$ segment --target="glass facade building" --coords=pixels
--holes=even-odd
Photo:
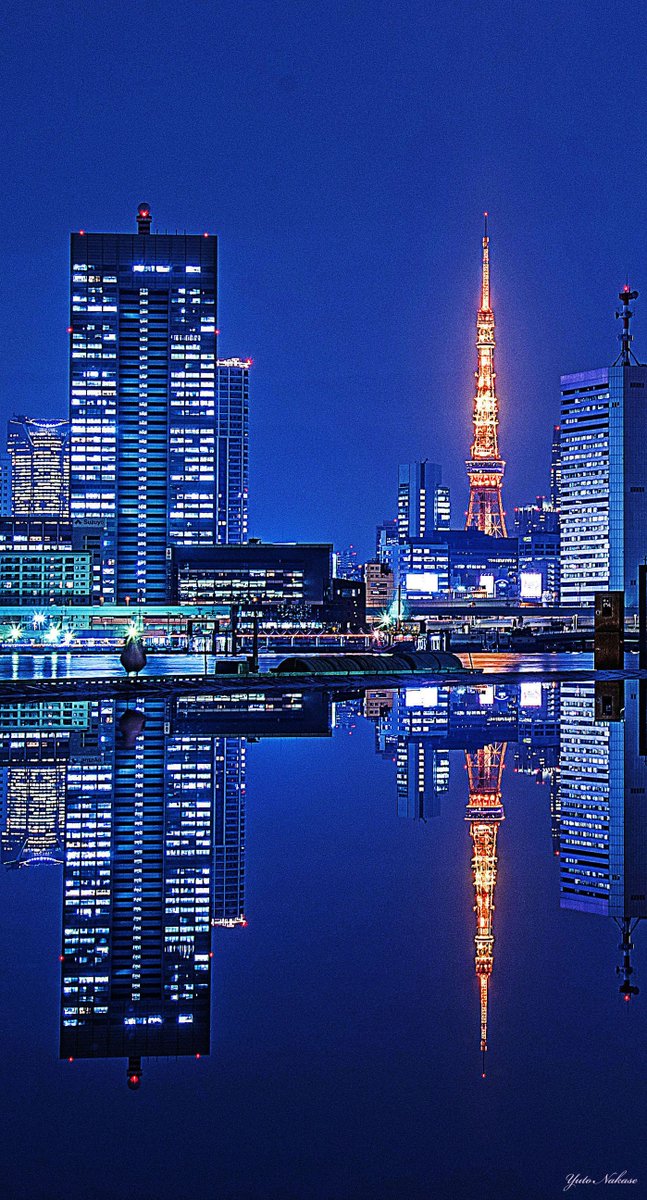
[[[14,416],[8,423],[7,448],[11,463],[11,512],[13,516],[23,518],[69,520],[70,502],[70,464],[69,451],[70,427],[67,421],[28,418],[24,416]]]
[[[106,599],[163,602],[167,597],[167,546],[176,544],[207,545],[218,541],[216,321],[217,273],[217,239],[211,236],[150,234],[150,210],[140,205],[137,235],[76,232],[71,239],[70,357],[71,509],[73,518],[106,520],[113,539],[104,580]]]
[[[561,539],[560,562],[560,599],[563,604],[592,605],[596,591],[624,590],[626,609],[637,610],[637,568],[647,552],[647,471],[643,452],[647,437],[647,366],[618,366],[561,377],[561,409],[560,442],[561,474],[559,499]]]

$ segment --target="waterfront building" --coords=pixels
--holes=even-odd
[[[365,564],[364,571],[366,590],[366,610],[384,610],[389,608],[395,596],[396,587],[393,573],[387,565],[381,562],[369,562]]]
[[[361,582],[332,577],[332,548],[331,544],[289,543],[266,543],[255,539],[244,545],[174,548],[170,559],[172,596],[179,604],[229,607],[237,604],[242,615],[258,614],[266,619],[363,624],[365,617],[365,584]]]
[[[418,462],[399,465],[398,500],[398,534],[401,545],[411,539],[421,539],[440,530],[449,530],[451,522],[450,495],[448,487],[442,485],[442,468],[437,464],[425,460]]]
[[[473,404],[473,439],[470,458],[466,463],[470,488],[468,509],[465,528],[500,538],[506,537],[506,526],[502,498],[502,487],[505,464],[499,453],[498,434],[498,400],[496,392],[494,362],[495,338],[495,320],[490,301],[490,281],[489,242],[486,212],[484,234],[482,241],[482,274],[480,304],[477,316],[477,356],[476,389]]]
[[[0,518],[0,597],[6,605],[91,604],[102,593],[104,530],[101,522],[90,523],[50,520]]]
[[[637,294],[627,287],[620,293],[623,320],[622,351],[613,366],[561,376],[560,599],[563,604],[592,605],[596,591],[624,590],[626,610],[637,612],[637,569],[647,553],[647,475],[644,452],[647,436],[647,367],[638,363],[631,350],[631,302]]]
[[[11,514],[16,517],[65,521],[70,519],[70,427],[68,421],[30,418],[23,416],[14,416],[8,423],[7,448],[11,463]]]
[[[245,367],[223,364],[223,374],[217,378],[216,349],[217,240],[213,236],[152,234],[149,206],[141,204],[137,213],[137,234],[77,232],[71,237],[70,363],[71,509],[73,518],[106,520],[112,539],[113,585],[106,568],[106,600],[163,603],[168,597],[167,546],[210,545],[219,541],[220,520],[218,490],[224,477],[217,451],[217,392],[221,385],[231,411],[244,418],[223,435],[238,465],[231,473],[231,492],[236,492],[239,509],[246,508]],[[234,396],[234,381],[239,370],[241,387]]]
[[[245,545],[178,548],[173,552],[173,593],[179,603],[229,606],[236,603],[248,609],[258,608],[289,611],[323,604],[332,582],[332,548],[331,544],[285,543],[269,543],[253,540]]]

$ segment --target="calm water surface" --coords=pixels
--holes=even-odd
[[[563,1194],[567,1175],[621,1172],[639,1180],[620,1194],[647,1197],[647,1151],[643,1132],[647,1067],[647,822],[647,698],[637,684],[533,682],[465,689],[424,686],[347,696],[297,690],[254,699],[191,695],[133,700],[0,702],[1,867],[0,871],[1,1139],[4,1193],[19,1200],[212,1197],[221,1200],[473,1200],[538,1200]],[[621,1193],[587,1185],[570,1189],[578,1197]]]

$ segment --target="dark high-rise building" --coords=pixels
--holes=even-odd
[[[213,739],[214,757],[214,851],[215,855],[212,924],[229,928],[245,924],[245,811],[246,775],[246,749],[244,739],[235,737],[218,737]]]
[[[550,487],[550,502],[553,509],[559,511],[560,503],[561,473],[561,427],[557,424],[553,429],[553,434],[551,446]]]
[[[8,423],[7,447],[11,462],[11,511],[13,516],[21,518],[47,519],[63,521],[69,519],[70,499],[70,471],[69,448],[70,427],[68,421],[29,418],[24,416],[14,416]]]
[[[398,575],[399,561],[398,547],[399,542],[398,519],[394,518],[384,521],[376,527],[376,547],[375,560],[384,564],[390,569],[397,580]]]
[[[450,496],[448,487],[442,485],[442,468],[437,464],[424,460],[420,462],[401,464],[399,468],[398,507],[398,534],[401,543],[414,539],[423,538],[439,530],[446,530],[450,528]]]
[[[216,381],[217,385],[217,420],[215,454],[215,478],[217,502],[217,516],[216,543],[221,544],[239,544],[247,541],[248,525],[248,435],[249,371],[252,361],[233,358],[217,361]]]
[[[113,585],[105,571],[107,599],[160,602],[167,598],[167,546],[176,544],[207,545],[219,542],[219,488],[222,476],[217,468],[217,374],[216,353],[217,239],[211,236],[151,234],[151,211],[142,203],[137,214],[137,233],[129,234],[78,232],[71,238],[70,390],[71,454],[71,509],[73,518],[105,519],[112,534]],[[234,490],[246,497],[244,471],[235,477]]]

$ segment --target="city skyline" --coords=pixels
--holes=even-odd
[[[204,525],[204,531],[197,530],[196,534],[181,532],[186,526],[186,519],[187,515],[181,505],[179,510],[176,503],[174,508],[176,531],[171,528],[173,521],[170,510],[171,502],[171,489],[174,496],[177,488],[169,482],[168,489],[169,494],[166,499],[167,509],[167,516],[164,520],[169,526],[166,536],[167,540],[170,533],[171,542],[179,537],[181,542],[189,538],[189,543],[195,537],[201,542],[216,544],[223,534],[227,542],[245,540],[248,532],[259,533],[252,527],[250,532],[247,511],[248,475],[249,467],[249,452],[247,448],[247,435],[244,431],[243,438],[243,450],[239,454],[241,464],[238,470],[240,481],[241,494],[245,497],[241,510],[237,510],[236,503],[231,502],[229,495],[229,475],[231,468],[231,452],[228,446],[225,452],[220,448],[221,438],[216,437],[215,456],[218,486],[224,487],[224,499],[222,492],[219,504],[219,511],[213,513],[209,522],[205,525],[204,517],[198,517],[198,511],[196,507],[195,516],[199,524]],[[86,337],[77,321],[75,326],[69,326],[67,330],[71,355],[67,386],[71,396],[71,407],[69,403],[64,417],[58,416],[44,416],[34,411],[29,418],[19,417],[14,413],[8,418],[8,426],[9,430],[19,421],[30,423],[36,428],[40,425],[45,429],[48,425],[54,428],[57,424],[62,427],[71,420],[72,424],[72,436],[75,432],[74,422],[77,415],[74,411],[74,407],[83,402],[83,396],[81,400],[73,398],[80,387],[82,393],[89,386],[83,371],[79,374],[82,364],[74,364],[74,358],[87,357],[85,353],[81,355],[74,352],[82,347],[73,345],[79,336]],[[559,425],[547,426],[542,430],[545,435],[550,428],[551,434],[551,443],[549,447],[545,462],[541,459],[538,467],[541,489],[533,497],[527,492],[522,496],[517,497],[519,503],[507,507],[504,500],[502,515],[503,521],[503,535],[506,535],[506,524],[511,526],[513,513],[536,500],[541,501],[548,491],[554,493],[554,456],[555,452],[554,431],[559,429]],[[75,315],[87,321],[87,314],[85,310],[90,300],[97,297],[85,297],[73,294],[79,290],[79,283],[74,284],[74,279],[79,280],[83,276],[74,273],[74,259],[79,257],[80,248],[85,244],[80,240],[86,237],[90,240],[100,238],[106,239],[109,245],[126,244],[127,238],[125,234],[112,233],[97,235],[85,230],[81,230],[71,234],[72,243],[71,319],[75,322]],[[491,318],[493,327],[493,316],[490,306],[490,278],[489,245],[490,240],[488,236],[487,225],[488,214],[485,213],[485,235],[483,239],[483,261],[481,267],[481,273],[479,291],[479,300],[480,306],[477,323],[477,341],[480,365],[483,357],[483,337],[487,341],[490,336],[489,328],[483,334],[484,322]],[[242,359],[238,357],[221,358],[216,356],[214,360],[219,374],[216,383],[217,392],[220,398],[220,407],[228,410],[231,403],[231,384],[232,368],[242,369],[245,376],[244,391],[245,404],[247,407],[247,388],[246,375],[254,360],[252,358]],[[146,213],[146,219],[144,225],[138,220],[140,234],[144,232],[158,241],[170,247],[174,241],[187,243],[187,234],[177,235],[167,235],[151,229],[153,217],[147,205],[140,205],[140,213],[145,207]],[[365,547],[369,541],[368,531],[371,527],[372,511],[367,504],[364,517],[358,528],[353,530],[353,540]],[[273,509],[273,517],[278,523],[283,525],[285,532],[275,540],[280,541],[287,540],[292,537],[290,531],[291,525],[295,523],[295,511],[292,507],[288,512],[282,515],[279,509]],[[72,515],[78,517],[82,515],[89,516],[89,511],[79,499],[79,482],[74,487],[74,465],[72,471]],[[220,329],[216,327],[217,317],[216,313],[217,307],[221,303],[218,287],[216,268],[214,264],[213,281],[214,307],[212,324],[214,328],[214,335],[220,335]],[[469,515],[468,508],[471,513],[470,487],[468,481],[465,513],[468,527],[478,528],[478,517]],[[104,513],[105,506],[92,504],[92,517],[109,515],[114,512],[114,503],[110,503]],[[441,461],[441,468],[454,478],[456,474],[456,463],[438,454]],[[454,496],[453,506],[456,511],[451,526],[456,529],[461,528],[460,503]],[[211,244],[217,249],[218,237],[206,231],[201,235],[195,235],[195,241],[199,246],[199,238],[211,239]],[[496,441],[496,430],[500,422],[498,414],[498,399],[494,398],[495,413],[494,436]],[[513,412],[513,404],[506,405],[504,411],[504,425]],[[427,456],[419,455],[415,464],[419,470],[421,466],[427,460]],[[99,440],[102,444],[101,454],[103,459],[106,455],[105,444],[105,438],[102,432]],[[112,469],[107,459],[97,477],[97,483],[100,479],[101,471]],[[204,457],[204,450],[196,443],[193,454],[199,450],[200,460]],[[112,424],[108,430],[108,443],[114,438],[114,430]],[[395,501],[391,501],[390,507],[395,515],[397,511],[397,496]],[[341,548],[344,544],[341,540],[335,539],[333,534],[331,539],[335,545]],[[472,436],[474,436],[474,414],[473,412],[468,425],[472,428]],[[77,447],[84,435],[76,431]],[[133,309],[133,314],[139,322],[138,329],[141,324],[141,317]],[[138,336],[143,336],[147,339],[147,329],[143,328],[143,335],[141,328]],[[170,341],[169,345],[163,353],[170,359]],[[145,365],[156,367],[153,361],[154,355],[151,351],[151,362]],[[514,447],[508,457],[515,459],[515,451]],[[483,370],[481,365],[476,373],[477,379],[482,379],[478,372]],[[493,386],[495,375],[492,370],[492,383],[483,386]],[[193,514],[189,512],[189,525],[192,518],[195,525]],[[80,481],[79,471],[81,467],[77,465],[76,473]],[[82,489],[87,488],[88,483],[82,481]],[[106,485],[104,481],[100,486],[104,493]],[[161,547],[163,538],[160,533],[158,540]],[[104,414],[100,417],[105,425],[106,415]],[[632,349],[632,355],[635,362],[639,362],[635,355]],[[370,551],[365,555],[366,561],[370,559]],[[134,582],[128,590],[135,591]],[[296,524],[300,520],[296,509]],[[174,382],[172,390],[177,391],[177,386]],[[143,319],[148,323],[148,312]],[[156,349],[159,357],[161,346]],[[140,361],[139,371],[141,376],[142,367]],[[375,523],[379,522],[379,514],[375,519]],[[110,300],[112,296],[106,295],[105,299]],[[134,249],[127,252],[131,255],[134,253]],[[147,343],[144,350],[149,353]],[[116,420],[116,409],[112,421]],[[108,446],[108,459],[110,456],[110,447]],[[398,465],[394,463],[394,470],[398,469]],[[109,334],[110,340],[114,340],[113,335]],[[65,517],[62,509],[59,515]],[[144,269],[134,266],[134,270]],[[391,519],[390,511],[389,516],[382,519]],[[224,526],[221,534],[219,526]],[[74,498],[75,490],[77,495],[76,502]],[[618,340],[621,340],[621,335],[617,334]],[[171,454],[175,452],[177,458],[177,454],[171,447]],[[8,441],[11,446],[11,434]],[[638,296],[637,291],[631,295]],[[446,491],[449,498],[449,487]],[[608,366],[612,365],[611,358]],[[491,361],[490,369],[494,366]],[[87,280],[83,286],[87,287]],[[80,305],[77,301],[84,301]],[[146,378],[149,371],[145,371]],[[169,433],[173,432],[169,426]],[[156,315],[153,314],[153,323]],[[179,404],[176,398],[175,405]],[[506,496],[508,491],[506,483]],[[75,246],[79,252],[75,252]],[[177,337],[177,333],[171,336]],[[141,412],[139,418],[141,424]],[[176,474],[173,478],[179,478]],[[261,497],[261,505],[264,503]],[[484,309],[487,309],[484,316]],[[90,330],[95,327],[90,326]],[[499,465],[505,466],[505,463]]]
[[[0,208],[0,254],[23,286],[0,305],[4,352],[0,374],[1,420],[16,411],[64,417],[67,385],[64,278],[69,229],[120,229],[135,200],[150,199],[159,229],[211,230],[220,237],[223,286],[220,322],[223,351],[255,358],[256,404],[252,469],[256,490],[252,530],[267,539],[358,541],[367,554],[374,524],[390,511],[386,465],[432,457],[439,436],[457,513],[467,508],[464,463],[473,367],[472,321],[479,274],[473,251],[483,209],[489,209],[496,246],[498,373],[504,399],[507,509],[545,491],[543,466],[559,407],[559,375],[615,358],[612,304],[627,271],[640,291],[647,248],[639,201],[644,173],[632,150],[642,129],[639,77],[621,49],[620,31],[610,15],[597,15],[604,29],[604,78],[618,77],[635,98],[624,114],[623,139],[616,138],[616,88],[600,89],[595,33],[580,4],[532,13],[477,13],[472,21],[441,3],[433,12],[404,11],[396,40],[364,3],[342,17],[316,2],[298,20],[270,19],[257,2],[246,10],[245,62],[231,33],[239,26],[230,1],[220,3],[218,71],[210,71],[211,88],[200,94],[192,77],[188,95],[169,107],[166,88],[178,47],[185,63],[213,64],[214,49],[200,37],[200,21],[175,30],[171,6],[161,0],[153,24],[117,1],[110,21],[98,15],[93,49],[98,77],[109,68],[125,107],[110,118],[82,63],[89,22],[49,13],[30,33],[19,9],[8,15],[8,36],[16,48],[0,86],[10,123],[30,130],[32,155],[10,139],[6,192]],[[60,153],[46,177],[34,165],[50,144],[49,111],[35,102],[26,80],[42,68],[61,124]],[[292,515],[288,465],[298,451],[313,458],[310,494]],[[84,119],[94,138],[73,132],[67,88],[82,70]],[[374,130],[376,104],[390,151],[379,191],[367,185],[384,147]],[[368,36],[388,86],[373,95],[373,68],[361,55]],[[600,129],[591,131],[584,97],[589,82],[602,106]],[[355,490],[356,471],[371,482],[375,512]],[[105,145],[110,167],[108,188],[98,167],[97,147]],[[332,472],[345,502],[342,510],[329,497]],[[547,49],[558,60],[547,87],[544,73]],[[479,82],[465,60],[482,64]],[[335,87],[328,82],[336,47]],[[201,122],[186,121],[193,110],[202,112]],[[218,129],[214,159],[210,129]]]

